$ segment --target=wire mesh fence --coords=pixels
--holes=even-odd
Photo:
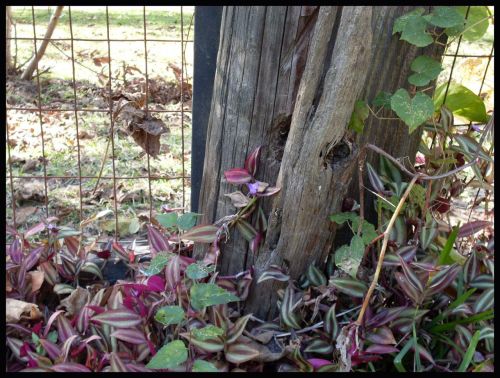
[[[14,79],[22,70],[8,76],[6,113],[7,207],[7,223],[28,228],[30,212],[37,218],[62,217],[70,210],[77,227],[106,209],[113,213],[113,226],[107,222],[105,229],[116,238],[133,233],[140,220],[151,219],[155,210],[162,206],[188,208],[190,179],[190,136],[193,7],[168,7],[85,7],[65,7],[53,35],[47,38],[45,32],[52,10],[45,7],[19,7],[12,17],[14,32],[9,38],[13,43],[15,67],[22,54],[34,57],[44,40],[49,40],[49,47],[36,67],[32,81],[27,83]],[[61,197],[71,198],[71,204],[61,208]],[[62,72],[66,79],[54,88],[54,82]],[[55,63],[48,74],[42,67],[46,62]],[[166,70],[174,77],[169,83],[163,79]],[[171,196],[157,188],[162,185],[169,188]],[[130,187],[139,182],[139,195]],[[127,112],[128,118],[125,123],[120,117]],[[129,228],[123,233],[122,220]],[[31,35],[27,35],[27,26],[31,26]],[[144,210],[138,218],[137,209]],[[91,86],[89,78],[97,82]]]
[[[45,80],[44,58],[37,65],[32,83],[7,82],[6,148],[7,152],[7,224],[24,225],[27,212],[25,204],[36,199],[41,205],[27,207],[41,209],[45,218],[64,215],[65,210],[59,203],[72,192],[72,210],[76,226],[85,223],[107,209],[114,218],[99,226],[117,238],[133,233],[138,221],[150,220],[162,205],[187,209],[189,205],[191,92],[193,32],[193,9],[180,6],[173,12],[168,12],[161,7],[131,7],[117,11],[112,7],[100,7],[89,16],[79,7],[65,7],[46,54],[58,54],[60,63],[52,71],[52,77],[66,74],[67,80],[63,83]],[[449,44],[442,59],[443,71],[438,80],[438,85],[446,84],[445,100],[452,82],[462,83],[484,98],[488,112],[493,110],[493,63],[494,59],[493,24],[480,42],[466,42],[461,37]],[[14,44],[14,65],[21,66],[34,54],[45,39],[43,25],[50,17],[52,9],[31,6],[14,15],[14,32],[9,38]],[[136,140],[120,118],[120,106],[131,105],[129,115],[135,122],[134,132],[145,131],[145,139]],[[171,132],[158,135],[147,132],[147,127],[160,122]],[[31,152],[32,159],[21,159],[17,156],[22,148]],[[161,79],[167,72],[174,78],[175,86],[170,86]],[[66,136],[63,142],[52,132],[59,127]],[[460,124],[457,120],[455,126],[471,130],[473,123]],[[139,184],[141,195],[129,187],[132,181]],[[89,86],[81,77],[91,77],[97,84]],[[36,146],[25,139],[39,140]],[[20,50],[32,52],[23,57]],[[37,168],[28,170],[30,162]],[[24,20],[24,30],[19,20]],[[24,101],[16,101],[23,95]]]

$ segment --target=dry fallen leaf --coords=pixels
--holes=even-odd
[[[30,276],[31,282],[31,291],[32,293],[40,289],[44,281],[44,272],[42,271],[32,271],[27,274]]]
[[[88,290],[84,289],[78,286],[71,294],[60,302],[60,307],[65,307],[70,317],[80,312],[82,308],[86,305],[90,298],[90,294],[89,294]]]
[[[18,323],[24,313],[24,317],[32,320],[40,318],[42,315],[37,305],[30,303],[10,298],[6,298],[6,323]]]

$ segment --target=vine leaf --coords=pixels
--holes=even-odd
[[[411,133],[433,115],[434,107],[432,99],[428,96],[419,92],[411,99],[408,93],[405,89],[399,89],[391,98],[391,107],[395,112],[409,127],[409,132]]]
[[[390,103],[392,95],[392,94],[388,92],[383,91],[379,93],[378,93],[376,97],[374,98],[373,103],[374,106],[381,106],[390,109]]]
[[[335,264],[341,269],[348,274],[354,278],[356,278],[356,275],[364,254],[364,249],[365,249],[363,240],[359,235],[354,235],[351,241],[350,245],[344,245],[335,251]]]
[[[408,79],[409,83],[416,86],[424,86],[428,84],[432,80],[436,79],[441,71],[442,71],[442,67],[440,63],[425,55],[421,55],[414,60],[411,65],[411,70],[415,72]]]
[[[393,35],[399,32],[403,32],[406,26],[409,19],[415,16],[420,16],[425,12],[424,8],[418,8],[408,13],[401,16],[395,20],[393,28]]]
[[[463,24],[447,28],[445,31],[448,36],[456,36],[463,32],[462,38],[467,41],[475,41],[481,38],[487,31],[489,24],[488,16],[489,16],[488,10],[486,6],[470,6],[468,14],[467,11],[468,6],[458,6],[454,9],[465,18],[466,13],[467,17],[465,24]]]
[[[469,89],[457,83],[451,83],[449,86],[445,102],[444,99],[447,85],[444,83],[436,89],[434,96],[434,107],[437,112],[443,104],[455,115],[464,118],[472,122],[487,122],[488,118],[483,100]]]
[[[430,23],[438,27],[445,28],[459,26],[463,25],[465,21],[464,15],[458,12],[455,7],[443,6],[436,6],[431,14],[423,17]]]
[[[187,350],[184,343],[179,340],[175,340],[163,346],[152,358],[146,367],[152,369],[170,369],[174,368],[178,366],[187,360],[188,356]]]
[[[201,310],[206,307],[219,304],[223,304],[240,300],[238,297],[224,289],[212,283],[199,283],[192,286],[190,291],[191,299],[191,306],[196,310]]]
[[[408,42],[419,47],[424,47],[432,43],[433,43],[433,38],[427,33],[426,29],[428,24],[426,20],[422,15],[424,12],[424,8],[418,8],[413,11],[398,18],[395,22],[393,28],[393,34],[401,33],[400,39]]]
[[[184,310],[179,306],[164,306],[157,311],[154,319],[166,326],[173,324],[178,324],[184,319],[185,315]]]
[[[354,110],[351,117],[348,127],[354,131],[358,133],[362,133],[364,128],[364,121],[368,118],[369,114],[369,110],[365,102],[360,100],[355,103]]]

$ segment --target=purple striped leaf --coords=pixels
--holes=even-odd
[[[243,343],[235,343],[237,344],[232,344],[228,346],[225,352],[225,357],[227,361],[236,364],[240,364],[254,359],[260,355],[259,351],[254,349],[248,345]]]
[[[39,233],[45,229],[46,228],[46,224],[44,222],[40,222],[27,230],[24,234],[24,238],[29,238],[29,237]]]
[[[242,168],[234,168],[228,170],[224,172],[224,175],[228,183],[239,185],[244,184],[248,182],[252,179],[252,176],[246,169]]]
[[[123,362],[115,352],[110,353],[110,360],[111,372],[127,372],[128,370],[126,366]]]
[[[176,255],[168,261],[165,270],[165,277],[167,286],[170,290],[174,290],[177,286],[181,279],[181,266],[179,256]]]
[[[70,362],[65,362],[67,363],[63,363],[55,365],[51,367],[52,370],[58,372],[91,372],[91,370],[81,364]]]
[[[385,327],[380,327],[375,330],[375,331],[368,333],[366,339],[371,342],[375,344],[381,344],[385,345],[390,344],[396,344],[396,341],[392,332],[389,327],[383,326]]]
[[[30,252],[25,258],[23,262],[24,270],[28,271],[34,267],[38,261],[42,252],[44,251],[45,247],[46,246],[41,246]]]
[[[64,316],[58,316],[56,322],[59,339],[63,342],[64,342],[70,338],[70,337],[78,335],[78,334],[71,324],[69,320]]]
[[[367,175],[371,185],[372,185],[373,189],[378,193],[383,193],[385,190],[384,185],[381,179],[369,162],[366,163],[367,171]]]
[[[245,168],[253,177],[256,174],[260,156],[261,148],[261,146],[259,146],[253,150],[247,158],[245,162]]]
[[[102,324],[106,324],[118,328],[129,328],[141,324],[142,318],[138,314],[127,309],[123,308],[124,309],[118,309],[106,311],[98,315],[94,315],[91,319],[93,321]]]
[[[364,294],[367,290],[367,286],[364,282],[350,278],[333,278],[329,280],[329,286],[333,286],[336,289],[344,294],[355,297],[359,298],[363,298]]]
[[[491,222],[485,221],[472,221],[460,227],[459,231],[458,232],[457,238],[462,238],[466,237],[471,236],[480,231],[491,224]]]
[[[151,370],[147,368],[143,365],[141,364],[129,363],[125,365],[127,366],[128,371],[133,372],[151,372]]]
[[[416,274],[406,262],[400,257],[400,261],[403,272],[404,275],[407,281],[418,293],[422,293],[424,288],[422,283]]]
[[[393,346],[389,345],[377,344],[373,344],[368,347],[365,351],[365,353],[376,354],[381,354],[394,353],[399,351],[399,349]]]
[[[428,284],[426,291],[427,295],[432,295],[437,293],[443,290],[451,284],[455,279],[461,269],[461,267],[456,264],[453,264],[440,271],[431,278]]]
[[[229,329],[226,342],[229,344],[234,342],[239,338],[237,337],[241,336],[246,326],[252,315],[253,314],[249,314],[239,318],[231,328]]]
[[[494,305],[494,288],[486,290],[479,296],[479,297],[473,305],[473,311],[477,314],[485,311],[493,307]]]
[[[430,352],[425,348],[419,344],[417,344],[418,352],[421,358],[422,358],[428,361],[433,365],[435,364],[435,362]],[[415,352],[415,343],[412,343],[411,351]]]
[[[253,226],[249,223],[243,219],[239,219],[235,224],[238,230],[246,241],[250,242],[256,237],[257,233],[257,232]]]
[[[148,233],[148,239],[151,252],[153,257],[158,253],[167,251],[169,253],[172,249],[168,241],[168,238],[165,236],[152,225],[147,225]]]
[[[188,340],[190,344],[194,346],[200,350],[207,353],[216,353],[222,351],[224,348],[225,343],[223,338],[219,336],[216,336],[202,340],[197,339],[193,335],[186,332],[187,333],[181,333],[180,336]]]
[[[9,257],[10,255],[12,261],[16,264],[21,264],[22,258],[23,257],[21,245],[20,241],[17,237],[9,247]]]
[[[109,335],[125,342],[136,345],[145,344],[146,342],[146,338],[143,332],[136,329],[119,329],[115,331]]]
[[[41,345],[45,350],[50,358],[54,360],[60,356],[62,352],[60,348],[55,344],[50,341],[49,340],[40,338],[39,341]]]
[[[213,225],[201,225],[194,227],[182,235],[181,239],[195,242],[204,243],[212,243],[216,240],[218,228]]]
[[[289,276],[285,274],[282,268],[277,265],[270,265],[268,269],[261,274],[257,282],[257,284],[258,284],[267,280],[272,279],[285,282],[289,280],[290,278]]]
[[[43,337],[45,337],[46,338],[49,333],[50,329],[52,324],[60,314],[64,312],[63,310],[58,310],[51,315],[47,322],[47,324],[44,329]]]
[[[408,280],[404,274],[397,272],[394,273],[397,282],[403,291],[414,303],[418,303],[420,298],[421,292],[412,285]]]
[[[61,355],[64,362],[66,362],[67,358],[72,346],[80,337],[80,336],[75,334],[75,335],[70,336],[69,338],[65,340],[63,346],[62,345]],[[64,317],[61,317],[57,319],[60,319]]]

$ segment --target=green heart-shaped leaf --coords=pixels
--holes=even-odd
[[[164,306],[157,311],[155,315],[155,320],[167,326],[173,324],[179,324],[184,318],[185,314],[183,309],[179,306]]]
[[[427,21],[433,25],[443,28],[453,27],[456,26],[460,26],[464,24],[465,20],[464,16],[456,10],[456,7],[442,6],[436,6],[431,14],[424,16]]]
[[[417,15],[412,15],[408,17],[408,18],[403,28],[400,39],[408,42],[418,47],[424,47],[434,42],[433,38],[427,33],[426,29],[428,24],[426,20],[421,16]]]
[[[421,55],[414,60],[411,65],[411,70],[415,72],[415,74],[413,74],[407,79],[411,84],[417,86],[424,86],[428,84],[432,80],[438,77],[439,74],[442,70],[441,64],[427,56]]]
[[[434,107],[433,101],[430,97],[420,92],[415,95],[413,99],[411,99],[408,93],[405,89],[400,89],[391,97],[391,108],[409,127],[409,132],[411,133],[433,115]]]
[[[175,340],[163,346],[152,358],[146,367],[152,369],[170,369],[174,368],[178,366],[187,360],[188,356],[187,350],[184,343],[179,340]]]

